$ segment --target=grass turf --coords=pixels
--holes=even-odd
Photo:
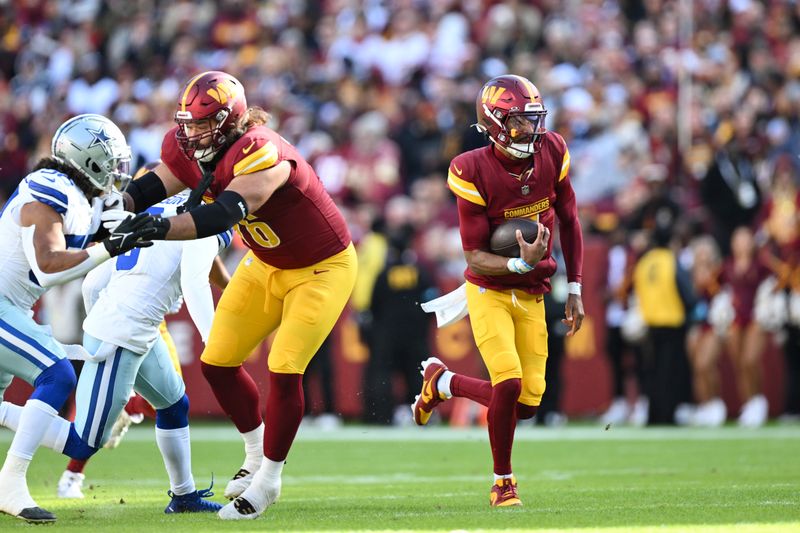
[[[770,427],[750,432],[731,427],[715,430],[597,428],[593,426],[554,430],[519,428],[513,459],[524,507],[519,509],[489,509],[491,461],[485,431],[440,428],[400,430],[350,427],[330,433],[302,429],[285,469],[281,501],[254,522],[222,522],[214,515],[164,515],[168,482],[154,439],[152,427],[134,427],[117,450],[102,451],[87,465],[86,500],[71,501],[54,498],[55,485],[67,461],[49,450],[40,450],[29,471],[29,486],[38,503],[58,515],[58,530],[140,531],[353,530],[559,530],[608,528],[612,531],[800,531],[800,427]],[[219,502],[226,478],[236,472],[242,457],[242,443],[230,425],[196,425],[193,429],[193,470],[199,488],[205,487],[214,471]],[[0,514],[0,530],[31,526]],[[6,451],[11,433],[0,429],[0,451]]]

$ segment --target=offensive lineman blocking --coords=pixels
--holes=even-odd
[[[246,461],[225,489],[225,495],[234,500],[218,513],[222,519],[255,519],[280,496],[282,468],[303,416],[302,377],[306,367],[335,324],[354,287],[357,266],[355,252],[345,221],[313,170],[292,145],[267,126],[268,114],[259,108],[248,108],[241,83],[228,73],[211,71],[193,77],[181,92],[175,119],[178,125],[163,137],[162,164],[130,185],[126,203],[136,212],[189,185],[195,202],[205,193],[212,204],[194,208],[172,219],[152,219],[157,239],[184,240],[214,235],[235,225],[250,250],[237,268],[218,305],[208,343],[201,357],[203,372],[221,406],[236,425],[245,443]],[[258,388],[241,365],[256,347],[280,325],[268,358],[270,386],[265,419],[262,423]]]

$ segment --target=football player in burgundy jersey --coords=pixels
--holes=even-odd
[[[450,163],[448,185],[457,198],[462,245],[468,265],[466,272],[466,298],[474,337],[491,379],[486,381],[452,373],[436,357],[423,361],[423,390],[413,406],[415,421],[420,425],[426,424],[434,407],[452,396],[466,397],[488,407],[488,427],[494,464],[495,481],[490,492],[490,505],[495,506],[521,505],[511,467],[511,453],[516,420],[534,417],[545,388],[545,367],[547,356],[547,339],[543,295],[550,290],[549,278],[557,267],[551,255],[549,237],[558,219],[569,284],[565,323],[570,327],[569,335],[575,334],[581,326],[584,314],[580,292],[583,255],[583,242],[574,193],[569,180],[570,154],[561,135],[544,129],[544,121],[547,113],[538,90],[529,80],[515,74],[495,77],[484,85],[476,101],[478,129],[486,133],[491,141],[490,145],[458,155]],[[493,230],[506,220],[519,217],[532,218],[540,223],[534,243],[527,243],[517,231],[522,256],[510,259],[490,253],[489,241]]]
[[[222,519],[254,519],[279,497],[283,465],[305,410],[301,379],[305,368],[335,324],[352,291],[356,275],[356,256],[345,221],[314,171],[293,146],[266,125],[269,116],[261,108],[247,107],[242,83],[228,73],[212,71],[194,76],[181,91],[175,118],[177,125],[164,136],[161,156],[162,164],[132,183],[125,204],[136,212],[185,188],[193,188],[186,213],[169,219],[154,218],[151,222],[158,231],[156,238],[191,239],[215,235],[234,225],[250,249],[235,272],[218,305],[209,338],[201,359],[202,369],[218,401],[244,437],[246,457],[243,465],[228,485],[224,495],[233,500],[218,513]],[[268,357],[269,385],[265,419],[262,423],[258,388],[241,363],[280,325]],[[196,206],[203,197],[208,204]]]

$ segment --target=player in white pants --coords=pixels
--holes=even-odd
[[[159,329],[165,315],[184,299],[190,314],[204,341],[210,329],[214,311],[208,273],[218,252],[230,244],[230,232],[195,241],[163,241],[147,249],[135,249],[87,276],[83,288],[87,317],[84,323],[84,346],[88,355],[78,382],[76,398],[76,419],[73,424],[58,416],[51,424],[41,444],[76,459],[86,459],[98,451],[109,437],[113,424],[129,399],[132,389],[142,395],[156,410],[156,439],[169,476],[171,500],[165,513],[219,511],[221,505],[203,498],[213,495],[209,490],[197,490],[192,476],[188,416],[188,399],[182,379],[173,366]],[[188,196],[182,193],[150,208],[151,213],[169,217]],[[0,406],[0,424],[15,429],[19,407],[5,402]]]
[[[34,385],[34,391],[24,407],[19,408],[18,430],[12,442],[0,473],[0,512],[31,522],[55,521],[55,515],[38,507],[29,492],[26,479],[27,468],[47,429],[75,385],[75,374],[66,356],[65,348],[53,338],[48,328],[34,323],[32,307],[48,287],[79,278],[111,257],[132,249],[144,234],[139,225],[142,217],[131,217],[123,222],[99,245],[87,247],[96,237],[102,221],[109,214],[117,223],[128,215],[118,210],[103,210],[120,204],[120,195],[113,184],[129,181],[130,150],[121,131],[110,120],[98,115],[79,115],[62,124],[53,137],[51,156],[41,160],[34,171],[24,178],[3,208],[0,218],[0,398],[14,376]]]

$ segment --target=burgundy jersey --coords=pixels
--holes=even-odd
[[[753,264],[743,271],[738,272],[735,267],[732,257],[725,264],[723,276],[732,289],[733,305],[735,315],[734,324],[743,327],[752,322],[756,295],[759,286],[769,275],[771,271],[756,258],[753,259]]]
[[[259,126],[250,129],[229,147],[215,168],[213,180],[206,194],[206,201],[216,198],[236,177],[267,169],[285,160],[291,162],[292,172],[285,184],[276,190],[266,203],[239,223],[236,228],[247,245],[261,261],[278,268],[287,269],[307,267],[344,250],[351,242],[349,231],[342,215],[326,191],[313,169],[285,139],[267,127]],[[161,159],[174,175],[190,188],[194,188],[201,180],[201,173],[197,163],[188,159],[180,149],[175,136],[177,127],[166,133],[162,146]]]
[[[451,163],[448,175],[448,184],[452,192],[457,195],[462,245],[465,251],[476,250],[490,251],[490,236],[499,225],[511,218],[531,218],[548,227],[553,235],[555,219],[558,218],[562,247],[567,268],[568,282],[580,282],[582,273],[583,242],[574,193],[569,178],[570,155],[563,138],[555,132],[546,132],[541,149],[530,158],[523,160],[512,160],[504,156],[492,145],[457,155]],[[498,290],[519,289],[536,295],[550,291],[549,277],[557,270],[555,260],[550,256],[551,241],[544,257],[531,272],[522,275],[513,273],[500,276],[479,275],[466,268],[465,275],[467,280],[481,287]]]

